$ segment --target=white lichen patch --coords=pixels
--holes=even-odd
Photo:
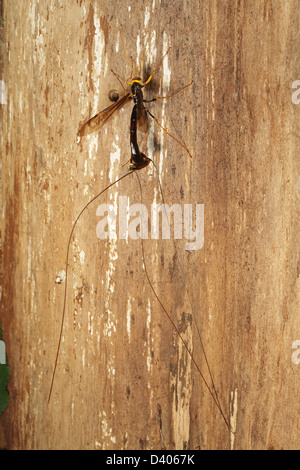
[[[79,254],[79,256],[80,264],[83,265],[85,260],[85,253],[82,249]]]
[[[192,375],[191,358],[181,340],[178,340],[178,370],[175,377],[171,376],[171,383],[173,386],[174,391],[172,404],[172,408],[174,432],[174,439],[176,447],[178,449],[182,442],[188,442],[190,430],[190,403],[192,392]],[[188,348],[192,352],[193,350],[191,324],[188,324],[186,331],[181,333],[183,339]]]
[[[232,392],[231,390],[230,409],[230,427],[232,431],[230,435],[231,447],[231,451],[234,447],[234,445],[236,426],[237,420],[238,400],[238,391],[236,386]]]
[[[56,276],[55,283],[57,284],[61,284],[65,282],[66,276],[66,272],[65,270],[61,270]]]
[[[129,344],[131,340],[131,323],[132,305],[132,299],[129,293],[127,301],[126,316],[126,327],[128,338]]]
[[[147,319],[146,323],[147,331],[147,368],[148,372],[151,372],[152,371],[152,367],[151,340],[151,305],[150,300],[148,300],[147,311]]]

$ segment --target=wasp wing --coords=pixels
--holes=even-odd
[[[137,123],[139,130],[145,133],[148,132],[149,128],[149,122],[146,110],[144,107],[138,107],[137,110]]]
[[[77,134],[80,137],[90,134],[100,129],[110,118],[116,111],[121,109],[125,104],[131,100],[131,93],[127,93],[115,103],[103,110],[86,122],[80,129]]]

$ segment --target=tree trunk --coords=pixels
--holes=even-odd
[[[2,0],[1,80],[5,83],[7,96],[2,95],[2,294],[0,319],[11,372],[8,408],[0,418],[0,447],[19,449],[299,449],[299,369],[296,346],[300,335],[299,174],[299,105],[292,85],[299,77],[300,11],[296,0],[229,1],[223,0],[126,1],[45,1],[10,2]],[[171,239],[151,236],[150,224],[156,227],[150,205],[163,203],[158,181],[152,165],[140,171],[142,198],[135,173],[128,176],[92,202],[79,219],[71,241],[64,327],[51,400],[47,403],[61,325],[64,298],[67,243],[75,219],[85,205],[104,188],[128,171],[131,102],[111,118],[101,130],[79,140],[76,136],[81,124],[109,105],[108,92],[113,88],[125,93],[113,70],[127,89],[126,79],[132,75],[131,66],[145,81],[154,70],[152,81],[144,87],[144,97],[167,96],[193,81],[192,85],[170,98],[146,105],[163,127],[191,151],[192,159],[184,148],[162,130],[152,118],[148,134],[138,133],[139,149],[156,162],[166,204],[177,204],[181,212],[191,204],[195,216],[196,204],[204,204],[204,245],[187,251],[187,232],[176,243],[184,280]],[[121,210],[142,202],[149,214],[148,240],[120,237],[119,228],[125,219]],[[222,410],[234,433],[230,432],[206,385],[148,283],[144,265],[155,291],[181,335],[214,394],[192,312],[193,307]],[[99,239],[99,212],[103,204],[113,204],[117,211],[116,238]],[[129,224],[142,228],[132,214]],[[193,218],[194,230],[202,222]],[[123,37],[127,58],[124,53],[120,31]],[[155,70],[170,46],[170,51]]]

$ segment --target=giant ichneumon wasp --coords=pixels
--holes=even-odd
[[[87,203],[77,217],[72,228],[68,243],[66,263],[66,269],[64,302],[60,333],[55,362],[49,394],[48,403],[50,402],[56,371],[58,358],[61,344],[66,306],[68,272],[70,244],[74,231],[75,227],[80,217],[87,207],[101,195],[115,184],[134,172],[148,166],[153,161],[140,151],[137,139],[137,130],[147,131],[148,127],[148,114],[162,128],[164,132],[173,138],[178,144],[182,146],[191,158],[191,154],[186,146],[172,135],[162,126],[151,112],[145,107],[144,103],[150,103],[160,99],[166,99],[171,97],[190,86],[192,82],[169,95],[164,97],[156,97],[149,100],[144,99],[142,89],[151,81],[153,76],[170,50],[169,48],[153,71],[144,83],[138,74],[148,50],[143,55],[136,72],[128,58],[122,37],[123,48],[127,60],[131,68],[132,73],[130,78],[125,82],[131,86],[130,92],[126,92],[125,88],[117,74],[113,73],[123,87],[124,93],[122,97],[86,122],[80,129],[78,133],[79,138],[85,136],[102,128],[116,112],[122,109],[124,105],[132,101],[134,104],[131,115],[130,128],[130,138],[131,154],[129,172],[119,178],[100,192],[91,200]],[[180,269],[200,340],[203,353],[211,382],[211,387],[199,367],[193,355],[173,320],[156,293],[147,271],[143,248],[143,257],[146,275],[151,288],[155,296],[161,307],[166,314],[180,339],[184,345],[203,381],[220,412],[229,430],[231,430],[230,426],[221,406],[201,337],[197,324],[196,319],[185,282],[176,248],[174,243],[175,252]],[[160,191],[163,199],[163,195],[160,182],[159,180]],[[155,38],[156,41],[165,28]]]

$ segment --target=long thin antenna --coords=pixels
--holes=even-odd
[[[124,42],[122,32],[121,30],[120,32],[123,48],[123,50],[128,63],[129,63],[129,65],[132,71],[133,76],[135,75],[134,72],[133,66],[132,65],[127,55]]]
[[[136,76],[140,70],[142,63],[148,52],[152,46],[157,40],[163,32],[168,24],[167,22],[160,32],[152,41],[146,50],[140,61],[138,66]]]
[[[155,72],[157,71],[161,64],[164,59],[169,52],[171,48],[170,46],[167,51],[159,62],[157,66],[146,81],[143,85],[144,85],[148,84],[151,80]]]

